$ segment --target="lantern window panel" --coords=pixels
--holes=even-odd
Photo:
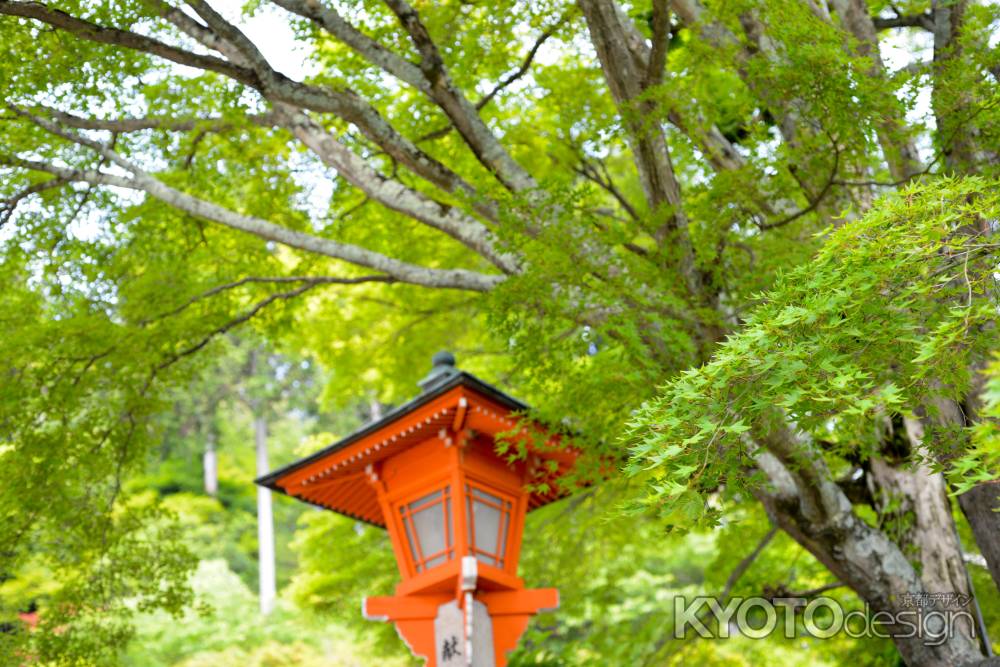
[[[454,556],[454,542],[452,532],[452,515],[450,487],[446,486],[413,501],[400,505],[400,514],[416,573],[422,572],[451,560]]]
[[[500,568],[504,568],[513,503],[510,499],[487,491],[471,484],[466,486],[468,540],[470,549],[475,558],[484,563]]]

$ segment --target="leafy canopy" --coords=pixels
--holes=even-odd
[[[731,498],[762,481],[741,472],[754,466],[755,453],[745,435],[758,435],[779,411],[841,462],[850,455],[863,460],[878,453],[879,435],[874,425],[878,415],[934,409],[935,398],[961,399],[971,388],[973,361],[997,350],[997,260],[1000,247],[990,235],[1000,217],[1000,192],[995,181],[973,178],[937,180],[883,199],[864,218],[833,230],[814,259],[782,275],[746,318],[745,325],[722,344],[710,362],[682,373],[661,388],[657,397],[645,403],[630,424],[631,458],[628,473],[648,479],[651,491],[644,502],[661,508],[687,527],[719,516],[707,508],[700,490],[723,487]],[[927,438],[939,450],[923,452],[931,463],[957,455],[949,471],[957,493],[1000,475],[1000,449],[993,433],[995,425],[980,425],[977,448],[963,451],[957,438]]]

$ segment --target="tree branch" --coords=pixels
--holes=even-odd
[[[493,89],[474,104],[474,108],[478,111],[483,109],[496,95],[527,74],[540,48],[559,28],[566,20],[565,15],[552,26],[544,31],[529,50],[518,69],[512,73],[504,77],[495,85]],[[433,140],[446,135],[455,129],[454,125],[449,124],[436,130],[430,132],[417,139],[417,143]]]
[[[732,144],[722,133],[717,126],[713,124],[706,130],[701,129],[705,124],[702,118],[697,118],[693,123],[682,115],[677,109],[673,109],[668,112],[667,117],[671,124],[683,133],[702,150],[712,167],[717,171],[735,170],[745,166],[745,161]]]
[[[255,304],[252,308],[233,319],[214,329],[198,342],[172,355],[158,365],[155,370],[162,370],[183,358],[191,355],[202,349],[217,337],[250,320],[268,306],[276,301],[286,301],[302,294],[321,283],[306,283],[295,289],[271,295],[265,299]]]
[[[816,210],[830,191],[836,182],[836,176],[839,170],[840,158],[840,150],[836,140],[831,139],[834,152],[834,159],[830,174],[825,184],[819,194],[804,208],[777,221],[770,223],[758,223],[757,226],[762,231],[770,230],[782,227]]]
[[[447,233],[478,252],[507,273],[516,271],[514,258],[502,256],[493,249],[486,230],[480,223],[395,181],[384,178],[361,159],[317,124],[310,121],[298,125],[297,129],[309,128],[307,145],[325,162],[334,166],[354,185],[381,203]],[[263,78],[282,76],[272,70],[240,31],[226,22],[203,3],[192,0],[198,5],[206,19],[232,39],[243,43],[243,49],[236,48],[227,38],[221,37],[210,27],[201,24],[182,12],[160,2],[163,15],[177,27],[206,46],[219,51],[242,65],[256,64],[262,69],[267,68]],[[429,180],[451,192],[458,192],[471,200],[476,211],[488,219],[496,220],[496,211],[491,202],[482,200],[470,185],[435,161],[431,160]],[[298,109],[277,100],[275,106],[283,121],[293,118],[306,118]],[[399,157],[399,152],[389,151],[393,157]],[[267,119],[276,118],[273,114],[266,114]],[[404,159],[404,163],[413,166],[412,161]]]
[[[418,66],[391,51],[375,40],[358,30],[341,16],[335,9],[316,0],[270,0],[275,4],[297,15],[308,19],[351,48],[369,62],[398,79],[429,95],[431,94],[429,83]]]
[[[186,0],[206,22],[209,28],[223,40],[238,50],[242,59],[248,62],[265,84],[263,91],[266,97],[274,97],[268,93],[273,85],[288,80],[272,68],[254,44],[236,27],[229,23],[203,0]],[[383,144],[389,154],[412,168],[413,161],[423,161],[427,167],[432,162],[447,172],[445,167],[420,151],[414,144],[400,135],[368,104],[356,98],[363,107],[362,112],[369,119],[371,129],[381,128],[387,135],[392,134],[396,139],[387,146]],[[453,172],[449,172],[453,178],[449,178],[446,186],[444,181],[436,184],[450,192],[459,189],[475,198],[475,191]],[[370,172],[375,172],[351,152],[356,171],[364,169]],[[295,115],[291,109],[284,108],[279,103],[278,108],[285,120]],[[364,191],[392,208],[393,198],[376,198],[369,189]],[[364,130],[365,126],[357,120],[340,116],[357,124]],[[432,224],[425,218],[417,217],[418,220]],[[487,256],[497,264],[493,254]],[[352,181],[356,186],[361,187],[360,182]],[[368,137],[378,141],[375,137],[367,133]],[[451,233],[451,229],[443,229]]]
[[[679,267],[687,289],[692,297],[699,300],[705,298],[703,274],[698,270],[687,231],[687,220],[682,201],[680,185],[674,170],[662,125],[656,120],[657,114],[653,104],[641,96],[650,57],[648,49],[634,25],[613,0],[577,0],[582,10],[607,83],[627,131],[626,135],[649,208],[654,211],[664,211],[666,219],[652,233],[658,244],[673,243],[680,249]]]
[[[0,154],[0,164],[50,174],[63,179],[68,183],[86,183],[109,186],[132,190],[138,190],[137,186],[131,179],[91,169],[82,169],[63,167],[40,161],[21,158],[15,155],[5,154]]]
[[[646,197],[651,208],[655,209],[666,203],[674,209],[674,217],[683,219],[679,185],[673,171],[662,130],[634,106],[642,91],[649,60],[648,50],[636,54],[636,48],[646,48],[644,44],[631,38],[617,7],[612,0],[580,0],[591,37],[597,51],[608,86],[628,129],[629,140]]]
[[[256,90],[269,99],[288,103],[301,108],[331,113],[359,128],[364,135],[416,174],[448,192],[462,191],[473,193],[472,187],[451,170],[419,149],[415,144],[401,135],[367,102],[350,89],[335,90],[294,81],[269,67],[262,56],[246,55],[247,38],[238,52],[244,58],[232,62],[212,56],[199,55],[129,31],[104,27],[72,16],[41,3],[18,0],[0,0],[0,13],[36,19],[86,40],[121,46],[159,56],[180,64],[220,73]],[[213,49],[225,49],[226,38],[219,35],[211,28],[200,24],[164,2],[159,2],[164,18]],[[240,31],[215,14],[213,20],[225,34],[239,40]],[[210,15],[206,3],[197,3],[206,15]]]
[[[391,284],[398,282],[394,277],[382,275],[371,275],[350,278],[331,276],[289,276],[267,277],[250,276],[214,287],[190,298],[177,307],[169,311],[141,321],[139,326],[145,326],[153,322],[175,316],[182,312],[199,301],[206,299],[223,292],[249,284],[268,284],[301,283],[312,286],[336,284],[343,285],[356,285],[376,282],[380,283]]]
[[[870,14],[866,0],[831,0],[831,5],[840,17],[842,25],[857,40],[854,45],[845,44],[845,50],[856,52],[871,62],[865,73],[875,81],[885,81],[885,66],[880,54],[876,27]],[[918,172],[921,168],[919,155],[912,139],[899,129],[906,127],[906,119],[893,107],[884,109],[883,116],[876,121],[876,132],[892,176],[896,179],[901,179]]]
[[[725,606],[734,587],[777,534],[778,528],[773,525],[768,531],[758,542],[754,549],[741,560],[730,574],[725,583],[723,589],[716,598],[718,605]],[[654,664],[659,664],[658,659],[662,650],[674,638],[670,635],[664,633],[663,637],[657,641],[647,660],[644,664],[648,667]],[[708,607],[698,614],[698,621],[703,624],[707,621],[712,612]]]
[[[328,165],[370,197],[389,208],[400,212],[449,235],[475,251],[508,274],[519,271],[516,257],[498,252],[494,246],[487,228],[458,209],[438,202],[394,180],[384,177],[373,169],[360,157],[335,139],[305,113],[284,109],[282,113],[285,126]]]
[[[430,85],[432,98],[447,115],[476,157],[504,186],[514,191],[533,189],[538,185],[532,176],[512,158],[496,137],[479,116],[477,110],[454,84],[448,74],[438,48],[420,19],[417,11],[404,0],[385,0],[386,5],[396,14],[421,56],[420,68]]]
[[[179,64],[199,69],[217,72],[253,87],[261,86],[252,71],[211,55],[201,55],[178,48],[149,37],[121,29],[105,27],[80,19],[60,10],[52,8],[40,2],[20,0],[0,0],[0,14],[32,19],[42,22],[86,40],[109,45],[120,46],[158,56]]]
[[[501,90],[523,76],[541,45],[557,30],[562,21],[545,31],[532,48],[521,68],[503,81],[473,106],[453,84],[448,76],[436,47],[414,9],[404,2],[387,2],[411,36],[423,58],[419,66],[399,56],[350,25],[339,13],[315,0],[271,0],[291,12],[309,19],[346,44],[372,64],[422,92],[438,104],[453,124],[420,138],[418,142],[442,136],[454,128],[459,131],[478,159],[508,187],[517,190],[534,187],[534,180],[509,155],[478,115],[479,111]]]
[[[807,599],[812,598],[832,590],[839,589],[847,585],[839,581],[803,591],[790,591],[783,583],[775,586],[766,586],[762,592],[762,597],[770,599]]]
[[[204,0],[184,0],[205,22],[210,30],[237,49],[245,63],[261,77],[266,86],[276,73],[256,46],[241,30],[227,21],[219,14]]]
[[[581,158],[581,164],[573,168],[577,174],[594,183],[607,192],[614,198],[625,212],[634,220],[638,220],[640,217],[637,211],[614,183],[603,162],[598,160],[598,167],[593,166],[586,158]]]
[[[778,533],[778,528],[772,525],[768,531],[759,541],[755,548],[738,563],[727,579],[722,591],[719,596],[720,604],[725,604],[725,602],[740,579]]]
[[[923,13],[914,15],[902,15],[898,14],[892,17],[884,17],[876,16],[872,17],[872,22],[876,30],[881,32],[885,30],[899,28],[920,28],[929,32],[933,32],[933,17],[928,13]]]
[[[670,14],[668,6],[668,0],[652,0],[652,46],[645,75],[643,87],[647,88],[657,85],[662,82],[666,65],[666,61],[671,35]]]
[[[146,193],[178,210],[251,234],[260,238],[379,271],[400,281],[425,286],[486,292],[503,281],[503,276],[489,275],[462,269],[433,269],[404,262],[362,247],[293,230],[254,216],[243,215],[218,205],[193,196],[167,185],[106,147],[63,130],[42,119],[36,119],[42,127],[63,138],[95,150],[131,173],[131,179],[98,171],[67,168],[12,156],[0,156],[0,161],[15,166],[49,173],[72,181],[113,186]]]
[[[134,132],[148,130],[158,130],[178,132],[189,132],[195,130],[221,132],[236,128],[238,125],[230,119],[219,117],[189,118],[177,118],[166,116],[158,116],[102,119],[80,116],[49,107],[38,107],[65,127],[77,129],[110,131],[120,133]],[[253,124],[260,127],[271,127],[277,124],[277,119],[274,113],[264,113],[262,114],[248,114],[244,117]]]
[[[325,163],[366,194],[389,208],[400,212],[450,235],[477,252],[506,273],[517,272],[516,258],[500,253],[494,249],[487,230],[477,221],[450,206],[441,203],[392,179],[387,179],[298,108],[283,102],[274,102],[277,120],[299,138]],[[246,54],[228,41],[179,11],[164,10],[168,19],[187,34],[210,48],[216,49],[240,63],[249,63],[254,56]],[[456,189],[470,201],[475,211],[490,221],[498,219],[494,202],[484,200],[466,183],[456,176],[457,181],[444,189],[450,192]],[[206,16],[223,31],[235,31],[234,40],[245,39],[239,31],[225,23],[221,17],[206,10]]]
[[[482,110],[496,95],[527,74],[538,52],[545,42],[555,34],[568,18],[564,15],[556,23],[544,30],[534,43],[524,58],[519,68],[510,74],[502,78],[492,90],[475,103],[475,110]]]
[[[12,196],[0,202],[0,228],[2,228],[11,218],[20,202],[32,195],[61,187],[71,182],[70,180],[60,177],[55,177],[48,180],[34,184],[24,189]]]

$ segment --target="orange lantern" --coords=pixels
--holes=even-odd
[[[526,513],[561,497],[555,482],[574,464],[577,453],[514,414],[528,406],[474,376],[456,369],[452,354],[437,353],[431,373],[420,382],[422,394],[378,420],[325,449],[257,480],[258,484],[345,515],[387,529],[402,578],[393,597],[366,597],[362,613],[371,620],[392,621],[413,654],[426,660],[427,667],[503,667],[534,613],[559,606],[557,589],[527,589],[516,573]],[[528,455],[512,462],[496,453],[496,439],[502,435],[522,439]]]

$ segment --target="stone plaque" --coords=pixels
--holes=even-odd
[[[457,602],[453,601],[440,606],[434,622],[434,632],[438,667],[467,667],[464,622],[464,615]]]
[[[440,605],[434,624],[437,663],[438,667],[495,667],[492,624],[487,608],[481,601],[473,600],[471,655],[471,663],[468,654],[469,647],[465,637],[465,614],[455,601]]]

